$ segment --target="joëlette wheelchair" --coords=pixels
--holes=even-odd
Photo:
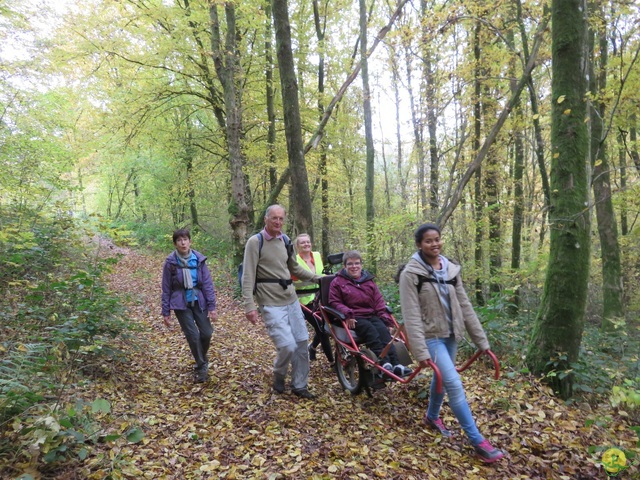
[[[411,382],[423,369],[419,365],[409,376],[401,377],[383,368],[374,352],[359,340],[355,332],[346,327],[346,318],[342,313],[329,306],[329,287],[335,276],[333,272],[334,267],[342,263],[343,253],[329,255],[325,264],[324,275],[321,279],[319,289],[311,310],[302,304],[302,308],[311,313],[323,330],[330,334],[335,344],[335,369],[341,386],[355,396],[365,390],[368,396],[372,396],[373,391],[384,387],[387,380],[405,384]],[[386,356],[389,349],[394,345],[399,362],[405,366],[414,363],[408,351],[409,346],[404,329],[398,324],[389,307],[387,307],[391,320],[391,341],[381,352],[382,357]],[[460,373],[468,368],[484,353],[491,357],[495,370],[495,379],[499,378],[499,362],[491,350],[485,352],[477,351],[467,362],[457,369]],[[442,378],[437,365],[429,359],[427,363],[432,370],[435,378],[437,391],[442,392]]]

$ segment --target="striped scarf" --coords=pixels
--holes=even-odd
[[[176,258],[178,262],[178,265],[182,270],[184,286],[185,290],[190,290],[194,288],[193,281],[190,268],[189,267],[189,260],[191,259],[192,253],[191,248],[188,253],[183,257],[176,249]]]

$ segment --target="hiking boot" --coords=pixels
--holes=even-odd
[[[309,345],[308,348],[309,356],[309,360],[311,361],[315,361],[317,357],[316,354],[316,348],[315,348],[311,345]]]
[[[200,372],[196,372],[194,379],[194,383],[205,383],[208,379],[208,373],[205,371],[198,371]]]
[[[504,453],[503,451],[492,446],[489,441],[485,439],[478,445],[474,447],[475,452],[480,458],[482,460],[487,463],[492,463],[497,461],[504,457]]]
[[[412,369],[401,364],[400,364],[393,366],[393,372],[396,376],[401,377],[409,376],[413,373]]]
[[[276,393],[280,394],[284,393],[285,387],[285,377],[281,375],[277,374],[274,374],[273,389]]]
[[[435,420],[430,419],[426,414],[423,420],[425,425],[431,429],[439,432],[443,437],[448,438],[453,437],[453,433],[445,427],[443,421],[439,418]]]
[[[293,394],[301,398],[308,399],[315,399],[316,395],[312,394],[307,388],[302,388],[304,389],[292,390]]]

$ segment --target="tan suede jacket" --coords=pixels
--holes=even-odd
[[[411,258],[400,275],[399,287],[401,310],[411,351],[416,361],[428,360],[430,356],[425,340],[449,337],[449,326],[444,308],[439,297],[436,283],[424,282],[419,294],[417,290],[418,282],[418,274],[427,277],[431,276],[426,267],[415,258]],[[466,331],[476,346],[483,351],[490,348],[487,337],[467,295],[460,276],[461,267],[449,261],[447,275],[447,281],[457,277],[457,286],[448,285],[453,324],[453,333],[458,341],[462,340]]]

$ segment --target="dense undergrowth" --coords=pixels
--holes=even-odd
[[[74,395],[75,390],[89,391],[92,380],[113,371],[102,367],[125,361],[136,346],[129,338],[135,334],[136,323],[127,321],[123,305],[105,286],[104,277],[118,257],[100,255],[101,243],[95,241],[96,235],[110,235],[114,242],[134,246],[139,243],[158,251],[170,248],[170,232],[148,228],[138,232],[130,226],[111,227],[95,222],[90,226],[67,216],[46,217],[35,214],[17,219],[0,211],[0,289],[3,293],[0,302],[0,472],[16,473],[15,478],[37,478],[36,472],[53,472],[62,466],[85,461],[92,447],[106,443],[139,442],[143,432],[133,424],[115,434],[106,422],[111,404],[96,394],[93,398]],[[552,371],[551,375],[574,375],[576,396],[568,402],[609,403],[612,411],[623,411],[632,418],[631,425],[640,425],[640,379],[638,354],[640,347],[638,336],[628,332],[622,321],[614,333],[605,333],[592,324],[586,324],[580,360],[567,371]],[[533,314],[529,311],[514,317],[506,296],[496,296],[486,306],[477,308],[494,350],[501,358],[504,382],[529,376],[524,359]],[[218,288],[230,287],[234,278],[224,259],[224,245],[203,234],[195,234],[193,243],[209,255],[215,266]],[[396,285],[383,285],[385,297],[399,311]],[[462,353],[473,348],[471,344],[462,346]],[[627,451],[627,456],[634,462],[634,451]]]
[[[21,471],[55,468],[57,463],[70,460],[79,461],[86,457],[90,444],[105,440],[102,427],[96,417],[109,407],[99,397],[91,401],[74,397],[74,389],[98,374],[103,360],[118,362],[125,359],[128,339],[135,327],[124,318],[124,309],[119,300],[106,289],[103,277],[117,259],[105,259],[99,254],[100,245],[91,239],[100,232],[96,225],[90,228],[65,215],[49,217],[33,212],[18,217],[0,211],[0,291],[4,292],[0,300],[0,433],[0,464],[15,465]]]

